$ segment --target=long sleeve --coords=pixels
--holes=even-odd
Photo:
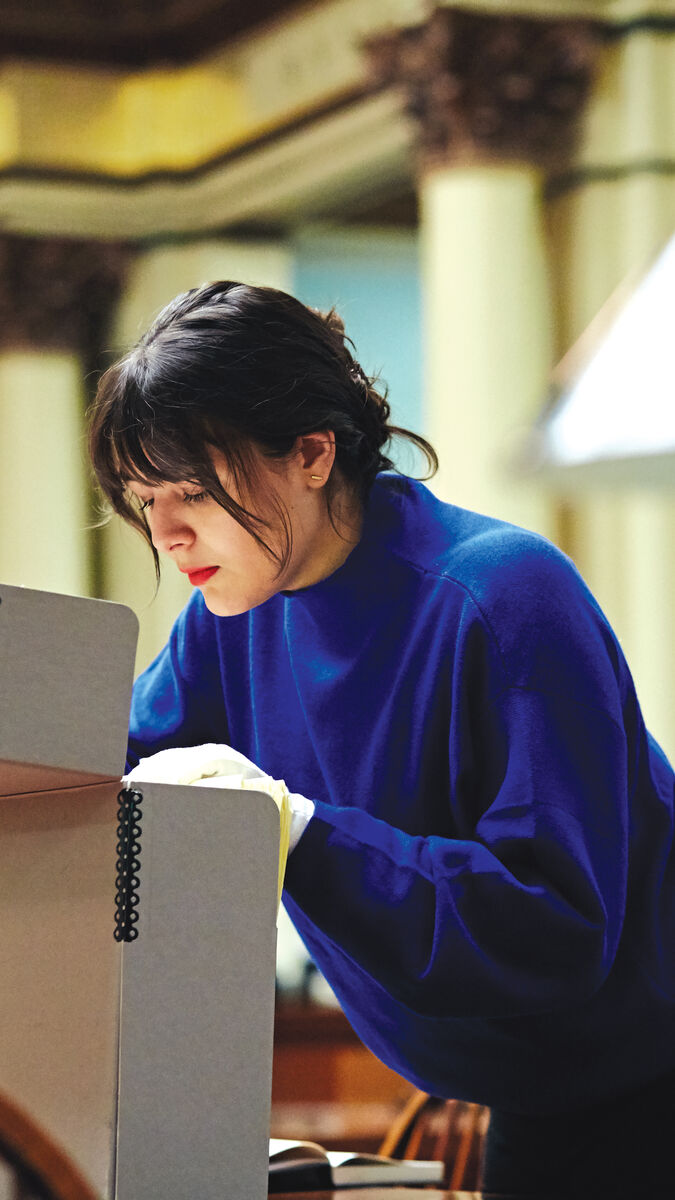
[[[512,688],[502,696],[497,721],[501,737],[490,740],[504,778],[492,803],[481,816],[471,838],[412,837],[363,811],[317,803],[315,814],[294,855],[287,881],[289,894],[325,938],[334,943],[392,997],[415,1012],[439,1016],[507,1016],[549,1011],[594,993],[611,967],[623,921],[627,866],[627,823],[625,746],[622,733],[604,713],[533,692]]]

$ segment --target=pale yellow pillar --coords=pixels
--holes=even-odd
[[[516,463],[518,444],[544,404],[553,358],[550,270],[543,226],[542,179],[545,169],[568,154],[588,84],[595,40],[587,21],[537,18],[453,6],[439,7],[420,26],[383,35],[369,43],[373,68],[380,81],[400,86],[416,123],[420,205],[426,374],[425,427],[440,457],[440,470],[434,486],[443,498],[555,537],[555,501],[538,482],[524,478]],[[561,63],[565,64],[565,88],[559,88]]]
[[[540,175],[534,168],[514,164],[502,166],[455,166],[426,173],[421,185],[421,221],[426,373],[426,427],[441,459],[436,489],[444,499],[552,535],[552,504],[540,485],[521,479],[512,465],[517,442],[540,410],[552,363],[551,311],[548,266],[541,221]]]
[[[77,355],[67,353],[20,350],[0,352],[0,582],[73,594],[89,594],[90,587],[87,487],[83,435],[82,369]]]
[[[159,246],[137,257],[118,315],[115,342],[121,354],[135,343],[164,305],[178,293],[212,280],[231,279],[289,290],[292,264],[289,251],[277,243],[212,240],[177,246]],[[103,591],[107,598],[128,604],[138,614],[140,627],[137,670],[142,670],[165,644],[173,622],[192,592],[190,585],[171,563],[165,563],[159,588],[156,593],[152,555],[141,537],[115,516],[103,531]]]
[[[615,628],[629,662],[648,727],[675,762],[675,620],[675,490],[623,485],[612,488],[591,488],[574,499],[575,559]],[[612,293],[626,278],[637,278],[672,235],[675,210],[675,180],[656,166],[612,179],[583,181],[550,203],[550,225],[559,283],[559,310],[564,350],[576,340]],[[675,68],[675,44],[657,34],[639,30],[605,48],[596,88],[589,102],[585,134],[577,156],[579,170],[599,164],[658,163],[672,156],[675,144],[671,97]]]

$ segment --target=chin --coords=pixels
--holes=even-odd
[[[258,596],[252,595],[229,595],[209,594],[209,589],[204,589],[203,596],[206,607],[214,615],[221,617],[232,617],[241,615],[266,602],[274,593],[266,593]]]

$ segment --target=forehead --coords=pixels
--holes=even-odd
[[[135,494],[144,494],[150,492],[157,492],[163,490],[182,490],[187,487],[202,486],[195,480],[180,480],[176,481],[170,480],[150,480],[138,478],[128,478],[124,480],[124,485],[127,490]]]
[[[109,472],[126,488],[153,488],[207,475],[212,469],[207,442],[202,441],[199,428],[187,431],[168,429],[160,425],[156,428],[147,428],[140,423],[131,421],[122,428],[113,429],[107,441],[107,452]]]

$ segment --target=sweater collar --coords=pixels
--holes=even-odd
[[[395,543],[399,542],[402,519],[401,502],[408,480],[392,470],[377,474],[365,504],[361,537],[342,564],[328,576],[308,586],[279,593],[290,603],[308,605],[329,603],[353,596],[355,587],[361,593],[367,581],[372,586],[382,581],[386,562]]]

